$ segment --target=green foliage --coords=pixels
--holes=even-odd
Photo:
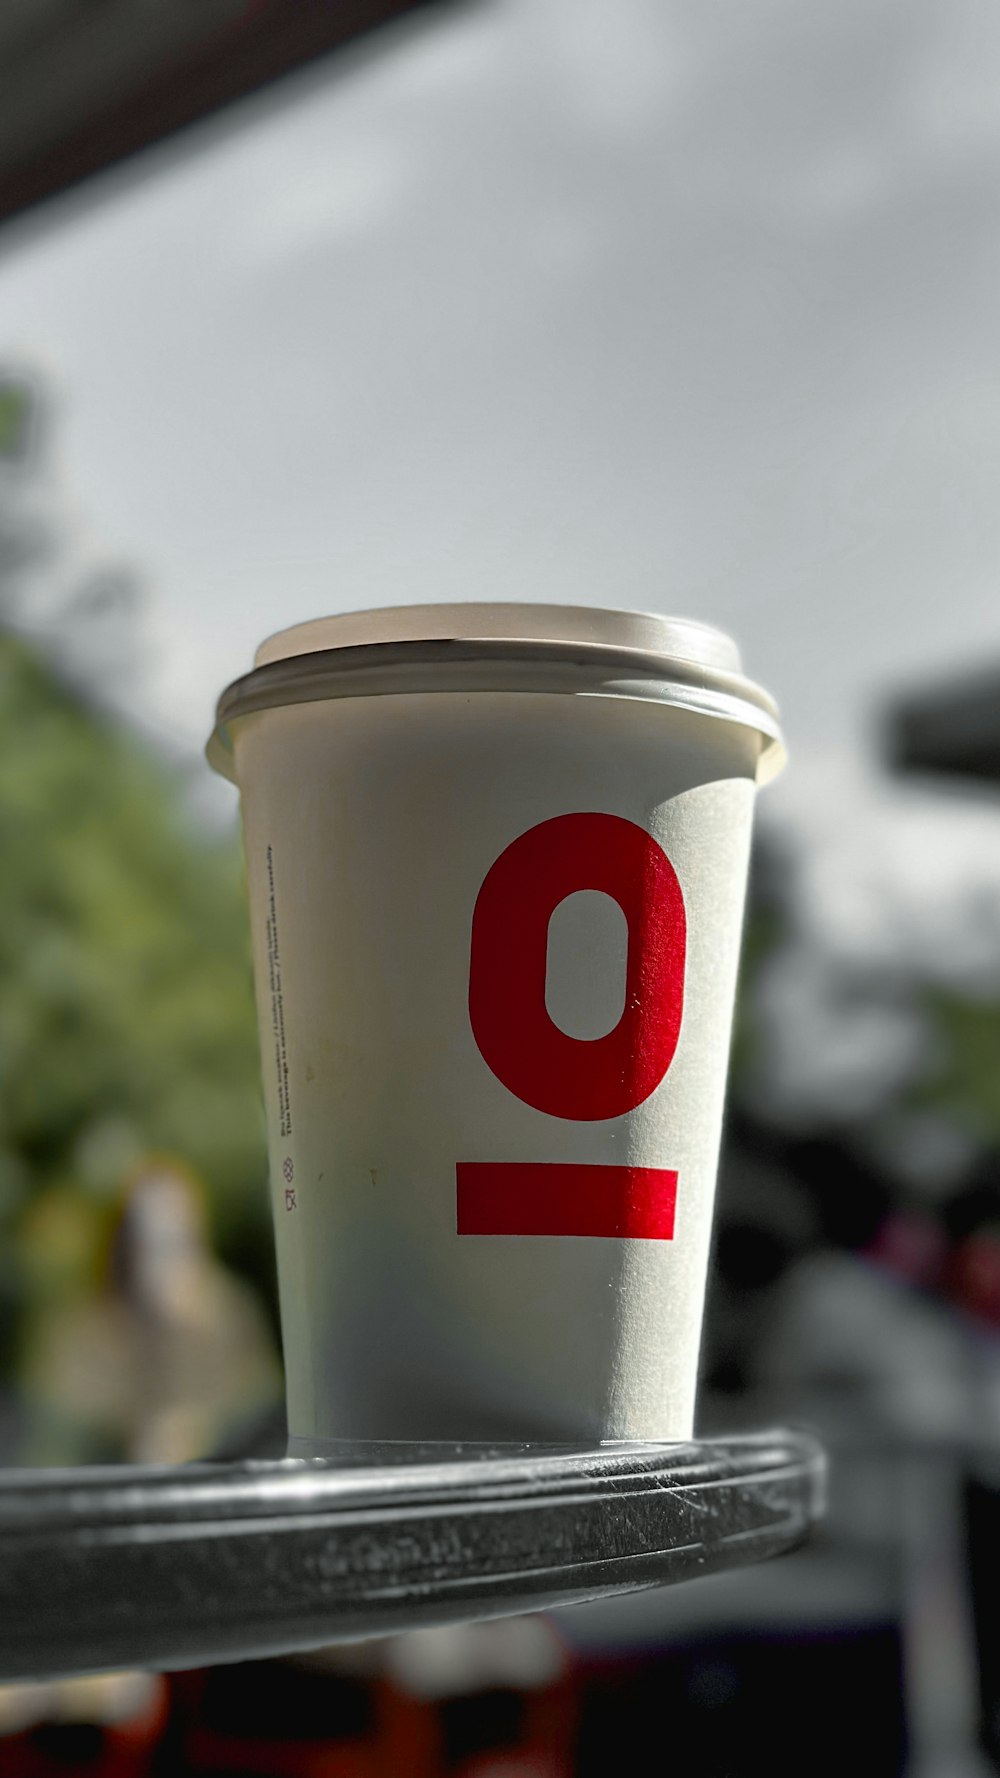
[[[4,376],[0,372],[0,458],[18,456],[23,450],[30,423],[32,395],[27,385],[21,381]]]
[[[137,741],[80,701],[22,641],[0,633],[0,1254],[0,1304],[16,1322],[23,1294],[43,1287],[39,1258],[49,1252],[63,1292],[70,1277],[95,1265],[110,1218],[131,1172],[153,1154],[171,1155],[195,1172],[208,1190],[217,1243],[269,1285],[271,1272],[263,1128],[247,922],[237,841],[205,838],[186,819],[173,777]],[[69,1263],[52,1250],[53,1207],[74,1203]]]
[[[759,834],[752,855],[735,1006],[730,1064],[732,1096],[737,1103],[744,1098],[753,1101],[753,1064],[759,1048],[760,1036],[753,998],[755,984],[787,937],[788,921],[783,898],[784,879],[791,873],[792,865],[763,834]]]
[[[983,1146],[994,1147],[1000,1143],[1000,1002],[988,999],[973,999],[941,989],[924,994],[924,1006],[929,1015],[934,1039],[934,1052],[930,1065],[910,1095],[911,1102],[940,1111]]]

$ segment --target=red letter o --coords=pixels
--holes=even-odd
[[[469,1007],[474,1038],[488,1067],[517,1098],[548,1115],[575,1121],[595,1121],[620,1116],[642,1103],[663,1079],[676,1049],[682,1019],[686,932],[684,901],[676,873],[659,844],[634,822],[605,813],[579,813],[550,818],[516,838],[493,863],[480,889],[473,915]],[[628,926],[625,1005],[616,1027],[598,1039],[578,1039],[563,1033],[548,1014],[545,998],[548,928],[553,910],[568,894],[593,889],[611,896],[620,905]]]

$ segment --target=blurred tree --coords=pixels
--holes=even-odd
[[[136,582],[126,569],[82,563],[54,476],[46,440],[44,390],[28,375],[0,370],[0,962],[0,1371],[10,1372],[26,1315],[96,1287],[127,1183],[157,1156],[184,1164],[205,1183],[220,1253],[261,1286],[273,1310],[273,1268],[251,971],[241,863],[236,840],[200,830],[185,808],[180,779],[102,706],[97,661],[108,659],[102,625],[128,645]]]
[[[0,371],[0,462],[10,463],[22,461],[30,448],[37,405],[30,382],[26,377],[15,372]]]
[[[198,834],[186,818],[172,778],[130,737],[85,705],[21,639],[0,633],[0,1080],[0,1210],[7,1254],[14,1252],[66,1194],[83,1197],[96,1230],[102,1208],[114,1205],[129,1174],[154,1150],[180,1157],[208,1183],[221,1246],[259,1273],[257,1254],[267,1238],[263,1132],[248,942],[240,861],[234,845]],[[51,1229],[40,1245],[64,1288],[67,1281]],[[7,1267],[7,1298],[18,1289]]]
[[[53,394],[33,368],[0,366],[0,624],[35,641],[64,679],[73,682],[87,701],[99,696],[111,707],[122,684],[133,686],[141,670],[139,636],[142,586],[131,567],[96,556],[66,494],[53,441]]]
[[[909,1093],[910,1101],[948,1116],[967,1133],[978,1149],[1000,1146],[1000,1000],[989,990],[982,998],[953,989],[936,986],[924,991],[923,1004],[935,1037],[929,1064]]]

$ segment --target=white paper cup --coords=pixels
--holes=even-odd
[[[742,677],[735,645],[704,625],[613,611],[511,604],[423,607],[351,614],[297,627],[263,644],[255,670],[224,693],[208,757],[241,788],[270,1149],[292,1453],[321,1453],[333,1439],[680,1439],[690,1436],[755,787],[783,763],[776,710],[765,694]]]

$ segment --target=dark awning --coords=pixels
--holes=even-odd
[[[0,8],[0,220],[8,218],[130,156],[254,90],[431,0],[4,0]]]
[[[889,707],[886,728],[890,764],[898,768],[963,778],[1000,781],[1000,664],[930,686],[925,690],[898,697]]]

